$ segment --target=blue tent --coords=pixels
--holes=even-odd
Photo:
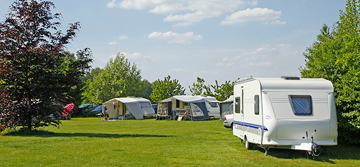
[[[84,108],[89,107],[94,105],[90,104],[82,104],[84,105],[80,105],[79,108]]]
[[[93,112],[101,113],[103,108],[103,105],[100,105],[94,109]],[[108,113],[107,109],[106,112],[107,113]],[[106,110],[106,105],[105,108]]]

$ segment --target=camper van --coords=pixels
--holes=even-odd
[[[314,156],[319,154],[318,146],[332,146],[337,145],[337,121],[333,86],[331,82],[327,80],[318,78],[280,77],[282,78],[250,78],[237,82],[234,86],[234,119],[233,134],[240,138],[241,142],[245,140],[245,147],[250,150],[253,145],[258,145],[265,149],[265,156],[267,155],[269,148],[281,148],[306,151]]]

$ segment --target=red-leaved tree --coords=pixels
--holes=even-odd
[[[1,94],[0,106],[1,126],[4,128],[20,126],[24,129],[31,130],[38,127],[53,125],[57,127],[60,123],[59,118],[65,104],[67,104],[73,98],[69,96],[73,86],[78,85],[81,81],[80,79],[90,67],[91,60],[91,52],[88,48],[77,52],[76,56],[70,57],[66,55],[70,54],[65,50],[65,45],[69,43],[75,36],[77,31],[80,27],[79,21],[70,25],[64,34],[60,29],[60,13],[52,14],[51,9],[55,7],[53,3],[48,1],[32,0],[16,0],[10,7],[10,11],[4,22],[0,22],[0,66],[5,67],[0,73],[0,89],[4,90]]]

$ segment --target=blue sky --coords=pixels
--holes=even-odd
[[[62,28],[66,29],[68,24],[79,21],[82,26],[75,39],[66,47],[69,51],[74,53],[78,50],[88,47],[92,49],[94,62],[91,66],[103,68],[111,57],[119,53],[123,54],[140,69],[142,78],[152,82],[170,75],[172,79],[178,79],[188,94],[188,86],[195,82],[197,77],[205,79],[206,84],[214,84],[216,80],[221,84],[228,80],[233,81],[239,78],[258,77],[279,77],[285,75],[300,76],[299,67],[305,64],[303,53],[316,39],[323,24],[332,27],[335,22],[339,20],[339,10],[345,10],[345,0],[232,0],[75,0],[53,0],[56,7],[53,11],[63,15]],[[0,21],[4,21],[5,17],[13,0],[0,0]]]

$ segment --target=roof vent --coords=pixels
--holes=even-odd
[[[289,80],[300,80],[300,77],[294,76],[281,76],[282,79]]]

